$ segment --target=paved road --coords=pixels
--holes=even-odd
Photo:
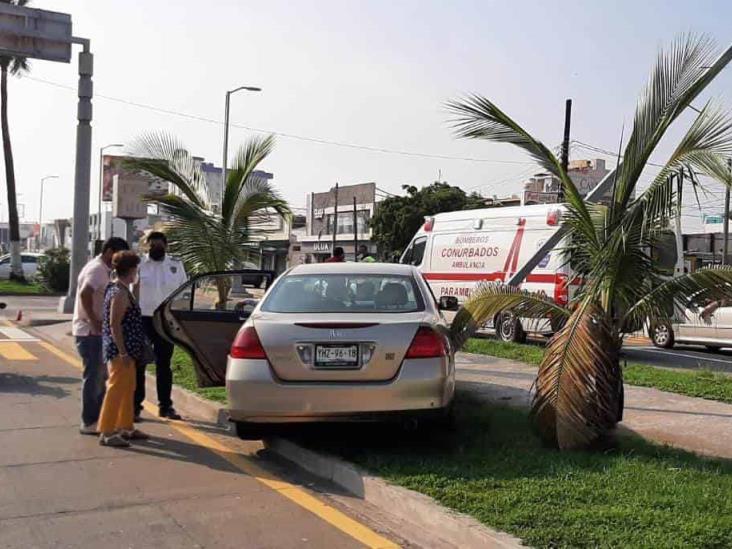
[[[645,363],[670,368],[675,368],[688,370],[707,369],[721,372],[732,373],[732,349],[723,349],[717,352],[708,351],[701,347],[677,345],[671,350],[657,348],[650,345],[628,346],[623,349],[624,358],[629,362]]]
[[[95,437],[78,435],[79,372],[76,358],[19,330],[0,324],[0,548],[67,547],[92,548],[273,547],[393,547],[396,536],[385,530],[390,527],[364,503],[302,487],[313,480],[301,478],[292,468],[260,454],[261,444],[239,442],[213,425],[158,421],[150,415],[142,425],[154,438],[127,451],[100,447]]]

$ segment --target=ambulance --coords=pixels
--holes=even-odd
[[[400,262],[417,266],[437,298],[444,296],[456,296],[462,304],[481,281],[507,282],[542,246],[560,227],[565,208],[560,204],[542,204],[516,207],[501,207],[441,213],[427,218],[402,255]],[[575,284],[568,265],[560,251],[561,243],[543,257],[519,287],[551,297],[558,305],[566,306]],[[550,319],[541,320],[516,318],[509,312],[498,315],[485,326],[494,330],[500,339],[512,341],[524,341],[527,333],[551,335],[556,327]]]

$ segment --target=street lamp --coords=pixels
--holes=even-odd
[[[42,225],[43,223],[42,219],[43,205],[43,194],[44,182],[48,179],[55,179],[60,176],[54,175],[49,175],[41,178],[40,189],[39,218],[39,228],[37,244],[38,249],[40,250],[41,244]]]
[[[244,90],[252,92],[258,92],[262,91],[260,87],[246,86],[241,86],[237,88],[226,92],[225,105],[224,137],[223,150],[222,174],[221,195],[221,201],[220,206],[223,207],[223,199],[226,180],[227,167],[228,147],[229,119],[230,97],[233,94],[239,91]]]
[[[102,236],[102,197],[103,175],[103,151],[109,148],[123,147],[123,144],[109,144],[100,148],[99,161],[98,207],[97,224],[97,240],[100,240]]]

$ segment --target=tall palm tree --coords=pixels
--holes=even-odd
[[[8,94],[7,89],[8,73],[15,75],[20,75],[29,71],[29,63],[25,57],[13,56],[0,56],[0,123],[2,136],[5,166],[9,217],[9,228],[11,263],[10,279],[24,280],[24,276],[21,258],[21,243],[16,191],[14,165],[8,119]],[[28,0],[0,0],[1,3],[23,6],[28,4]]]
[[[647,322],[668,321],[676,308],[698,303],[711,296],[732,297],[732,270],[727,268],[702,270],[669,279],[653,259],[653,251],[660,243],[681,203],[672,175],[679,170],[708,174],[729,185],[731,181],[724,162],[732,153],[732,120],[718,108],[706,103],[649,187],[639,193],[638,182],[654,150],[672,124],[732,58],[732,46],[718,57],[715,45],[709,37],[688,35],[678,38],[670,48],[661,52],[636,108],[633,129],[616,170],[609,205],[586,203],[554,154],[487,98],[476,96],[450,102],[447,107],[456,115],[455,126],[458,136],[518,145],[561,181],[567,206],[563,224],[566,232],[562,251],[582,285],[565,309],[544,297],[511,287],[487,284],[479,288],[458,314],[453,325],[453,337],[460,346],[476,327],[505,309],[523,317],[551,316],[564,322],[548,344],[533,387],[531,417],[535,428],[544,441],[563,449],[588,446],[622,419],[623,397],[619,352],[624,334]]]
[[[233,167],[228,170],[220,210],[211,203],[209,190],[199,163],[174,137],[161,133],[155,133],[141,137],[132,148],[135,157],[126,162],[128,167],[172,183],[179,192],[157,197],[150,197],[149,201],[159,205],[163,213],[169,217],[167,232],[172,252],[183,261],[188,272],[192,274],[240,268],[252,262],[258,255],[258,239],[262,236],[251,220],[269,213],[288,219],[292,214],[287,203],[266,179],[254,177],[253,173],[274,148],[274,136],[251,139],[240,148],[234,160]],[[223,306],[227,298],[228,288],[219,287],[219,303]]]

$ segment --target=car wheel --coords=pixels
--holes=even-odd
[[[498,317],[496,325],[496,332],[498,339],[509,342],[522,343],[526,342],[526,334],[522,327],[520,320],[511,312],[503,312]]]
[[[669,323],[665,322],[661,322],[653,325],[650,330],[650,337],[654,345],[661,348],[672,348],[674,344],[674,333]]]
[[[235,428],[237,436],[244,440],[260,440],[271,434],[265,425],[247,422],[235,422]]]

